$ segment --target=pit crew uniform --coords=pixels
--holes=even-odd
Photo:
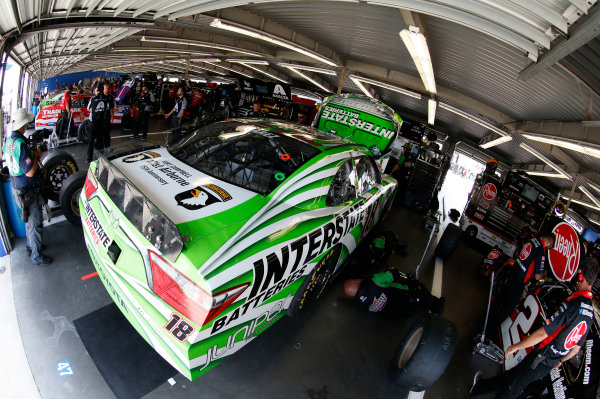
[[[110,145],[105,141],[106,131],[106,123],[110,127],[110,116],[112,105],[110,97],[103,94],[104,93],[100,93],[90,99],[88,106],[88,110],[90,111],[89,119],[91,120],[91,137],[88,138],[87,162],[92,162],[94,146],[98,149],[102,149]]]
[[[177,97],[175,101],[175,105],[173,111],[173,116],[171,124],[172,132],[172,142],[176,141],[182,137],[181,130],[181,126],[179,125],[179,121],[182,117],[187,107],[187,101],[184,95],[183,97]]]
[[[579,291],[574,293],[561,304],[555,314],[548,319],[543,327],[548,336],[515,367],[509,370],[505,374],[488,379],[479,381],[470,394],[475,395],[498,391],[497,399],[506,399],[515,398],[531,383],[544,377],[576,346],[582,347],[594,320],[594,312],[592,302],[592,293],[588,291]]]
[[[390,269],[388,271],[376,274],[369,278],[362,281],[357,291],[356,297],[360,303],[362,308],[370,312],[382,312],[391,313],[401,316],[407,315],[415,310],[420,309],[441,315],[446,299],[433,297],[428,290],[417,280],[410,276],[395,269]]]
[[[154,102],[154,97],[152,93],[148,91],[147,93],[142,92],[139,98],[139,113],[134,130],[133,137],[137,139],[140,128],[142,132],[142,140],[145,141],[147,136],[148,130],[148,126],[152,105]]]
[[[506,282],[502,287],[501,294],[498,300],[497,310],[489,325],[490,328],[497,328],[512,312],[518,304],[526,284],[534,275],[543,273],[545,260],[545,249],[543,243],[537,238],[533,238],[525,243],[511,270]]]
[[[61,131],[57,132],[60,137],[64,137],[64,131],[69,131],[71,123],[72,101],[70,91],[66,90],[64,94],[62,99],[61,106],[62,111],[61,112],[62,124]]]

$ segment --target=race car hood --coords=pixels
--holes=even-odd
[[[160,148],[130,153],[111,159],[111,163],[119,169],[128,180],[180,229],[182,236],[190,236],[190,241],[195,241],[235,224],[241,225],[241,221],[245,220],[254,214],[263,203],[263,197],[253,192],[217,179],[201,172],[176,159],[164,148]]]

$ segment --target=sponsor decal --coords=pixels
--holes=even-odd
[[[189,210],[196,210],[204,208],[206,206],[216,203],[228,201],[232,199],[231,195],[226,191],[220,187],[213,184],[206,185],[198,186],[196,188],[180,193],[174,196],[178,206],[181,206]]]
[[[376,125],[360,118],[360,114],[355,112],[349,111],[326,105],[324,110],[322,113],[321,118],[327,119],[348,126],[353,127],[371,134],[387,138],[391,138],[395,133],[394,129],[388,129],[379,125]]]
[[[586,342],[586,347],[584,367],[584,372],[583,385],[589,385],[591,372],[592,358],[593,339],[588,339]]]
[[[162,160],[155,158],[141,166],[141,169],[145,171],[159,181],[163,186],[169,183],[164,179],[166,178],[182,186],[187,186],[191,184],[186,180],[191,178],[191,174],[168,161],[169,160]]]
[[[578,268],[580,259],[580,245],[577,232],[567,222],[561,222],[555,226],[552,232],[555,236],[555,244],[553,248],[549,249],[548,254],[548,258],[552,271],[557,279],[561,281],[568,281],[574,276]]]
[[[552,387],[554,395],[554,399],[567,399],[566,392],[567,388],[564,384],[564,378],[561,374],[561,368],[555,368],[551,370],[550,375],[552,383]]]
[[[172,313],[170,318],[167,324],[163,327],[166,331],[171,333],[179,342],[185,342],[189,336],[194,332],[194,328],[188,322],[184,320],[182,316],[176,313]]]
[[[485,219],[484,218],[484,215],[478,212],[477,212],[473,215],[477,218],[481,220]]]
[[[159,154],[155,152],[147,151],[141,153],[130,156],[123,158],[123,162],[130,163],[132,163],[151,159],[160,157],[160,154]]]
[[[532,248],[532,247],[531,243],[527,242],[523,247],[520,253],[519,258],[520,260],[524,260],[530,255]]]
[[[73,370],[68,360],[64,360],[64,361],[57,363],[56,367],[59,377],[62,379],[74,374]]]
[[[387,296],[383,293],[382,292],[379,298],[374,298],[373,303],[369,306],[369,311],[374,312],[380,312],[385,306],[387,302]]]
[[[577,326],[573,328],[567,337],[565,343],[565,348],[570,351],[573,347],[577,346],[578,343],[584,335],[586,333],[587,325],[585,321],[581,321]]]
[[[497,189],[495,185],[491,183],[487,183],[484,187],[483,190],[483,194],[484,198],[488,200],[492,200],[496,197],[497,193]]]
[[[89,202],[85,206],[86,217],[84,221],[85,224],[95,245],[101,244],[106,250],[112,241],[106,232],[105,228],[102,225],[98,219]]]
[[[486,200],[482,199],[481,199],[479,204],[479,208],[480,207],[487,210],[489,208],[489,204]]]
[[[25,164],[28,166],[30,166],[32,162],[31,158],[29,157],[28,156],[25,160]]]
[[[492,250],[488,255],[488,259],[496,259],[500,257],[500,253],[496,250]]]

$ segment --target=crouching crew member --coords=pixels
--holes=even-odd
[[[52,258],[42,253],[42,235],[43,223],[42,208],[43,200],[40,193],[40,171],[38,167],[41,151],[39,146],[32,152],[27,145],[26,140],[23,134],[26,129],[27,123],[33,121],[33,114],[29,114],[25,108],[19,108],[15,112],[11,128],[12,132],[3,147],[4,156],[9,170],[13,194],[22,211],[21,217],[26,223],[27,251],[31,257],[32,262],[37,265],[47,265],[53,262]]]

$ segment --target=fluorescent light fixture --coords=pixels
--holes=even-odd
[[[475,123],[499,134],[503,136],[507,136],[507,133],[501,129],[494,126],[489,123],[478,118],[450,105],[440,102],[438,103],[439,107],[446,110],[456,114]]]
[[[573,203],[581,205],[597,211],[600,211],[600,207],[593,205],[595,204],[587,203],[587,202],[575,199],[571,199],[570,202]],[[559,195],[562,197],[568,200],[568,197],[567,197],[563,195]]]
[[[354,82],[365,95],[371,98],[375,98],[373,96],[366,88],[356,76],[352,75],[350,75],[351,80]]]
[[[568,179],[572,179],[569,175],[553,162],[543,155],[537,151],[526,144],[521,142],[520,147],[527,151],[541,160],[553,169],[560,174],[564,176]]]
[[[110,51],[115,52],[157,52],[164,53],[164,52],[168,53],[189,54],[193,54],[199,56],[209,56],[214,54],[192,50],[188,50],[182,49],[179,50],[175,49],[153,48],[147,47],[140,47],[138,48],[114,48]]]
[[[598,158],[600,158],[600,146],[595,145],[588,143],[580,141],[562,138],[554,136],[548,136],[539,134],[523,133],[522,135],[527,138],[534,141],[553,145],[575,151],[591,156]]]
[[[279,63],[278,65],[283,67],[296,69],[297,70],[302,70],[319,73],[329,75],[333,75],[331,76],[337,75],[337,72],[332,70],[327,69],[308,66],[297,64]]]
[[[287,81],[272,74],[268,72],[255,67],[249,64],[238,62],[242,65],[243,65],[248,68],[267,76],[271,77],[271,78],[284,83],[288,83]]]
[[[597,225],[600,226],[600,221],[598,221],[588,218],[587,220],[592,223]]]
[[[600,208],[600,201],[594,196],[584,187],[580,185],[580,186],[577,187],[593,202],[596,206]]]
[[[480,148],[481,147],[485,149],[498,145],[499,145],[512,140],[512,136],[502,136],[498,138],[490,141],[483,144],[480,144]]]
[[[224,69],[249,78],[253,79],[255,77],[245,73],[228,67],[221,65],[217,65],[211,62],[203,61],[206,63],[215,67]]]
[[[547,172],[539,171],[525,171],[528,175],[535,176],[563,179],[568,178],[563,175],[558,173]]]
[[[233,63],[253,64],[256,65],[269,65],[269,62],[264,60],[241,59],[240,59],[226,59],[225,61]]]
[[[213,27],[226,30],[268,42],[297,52],[331,66],[338,66],[337,63],[314,52],[294,44],[286,40],[278,38],[260,31],[237,25],[228,22],[224,22],[218,18],[216,18],[211,22],[210,26]]]
[[[428,99],[428,122],[430,125],[434,125],[435,120],[436,108],[437,104],[436,100],[432,99]]]
[[[410,97],[418,99],[421,99],[421,94],[403,88],[398,86],[393,85],[383,82],[355,75],[348,75],[356,84],[357,81],[380,87],[397,92]]]
[[[306,80],[310,81],[312,84],[322,89],[323,91],[331,93],[333,91],[329,89],[328,89],[307,75],[291,67],[286,67]]]
[[[431,93],[436,93],[436,88],[432,65],[431,59],[426,40],[423,34],[419,32],[419,28],[413,26],[409,26],[409,29],[404,29],[399,33],[413,60],[418,70],[426,90]]]
[[[186,45],[202,47],[211,48],[243,54],[260,57],[264,57],[264,55],[258,52],[242,49],[236,47],[217,44],[206,42],[197,41],[185,39],[169,39],[150,37],[142,36],[141,41],[152,42],[175,44],[179,44]]]

